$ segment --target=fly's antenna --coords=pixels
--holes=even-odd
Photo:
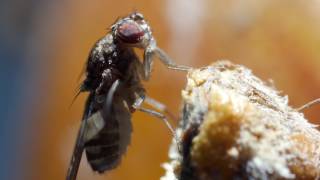
[[[320,98],[318,98],[316,99],[311,101],[307,103],[296,109],[298,111],[302,111],[306,109],[311,107],[312,106],[319,104],[320,104]]]

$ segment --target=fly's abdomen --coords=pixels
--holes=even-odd
[[[120,161],[121,155],[119,151],[119,141],[120,137],[119,132],[119,127],[114,127],[108,126],[106,125],[96,137],[86,143],[86,152],[87,158],[93,170],[101,173],[107,170],[113,169],[114,168],[118,165]]]
[[[113,105],[113,109],[111,114],[105,118],[105,125],[98,134],[88,141],[86,142],[85,146],[87,159],[93,170],[101,173],[108,170],[115,168],[120,164],[122,155],[126,152],[127,147],[130,143],[132,127],[131,124],[131,115],[129,111],[122,104],[118,104],[116,100],[115,100]]]

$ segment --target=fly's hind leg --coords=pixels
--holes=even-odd
[[[133,108],[136,110],[146,113],[159,119],[163,121],[168,128],[172,134],[172,135],[175,139],[179,152],[180,150],[180,144],[181,144],[179,139],[173,127],[169,122],[165,115],[161,113],[154,110],[142,107],[143,102],[147,99],[143,96],[142,97],[138,97],[133,105]]]
[[[149,105],[161,112],[168,115],[170,118],[176,121],[178,121],[178,119],[173,113],[168,110],[167,106],[156,100],[150,97],[146,96],[144,102]]]
[[[172,126],[167,119],[166,116],[161,113],[158,112],[153,110],[141,107],[139,107],[135,109],[138,110],[142,112],[146,113],[157,118],[161,119],[166,125],[169,129],[173,135],[173,136],[177,136],[175,134],[175,132]]]

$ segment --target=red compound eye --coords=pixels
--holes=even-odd
[[[144,31],[135,23],[131,22],[127,22],[120,25],[117,30],[118,34],[117,36],[124,42],[127,43],[132,43],[132,44],[140,42],[141,39],[144,34]]]

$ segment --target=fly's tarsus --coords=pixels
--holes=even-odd
[[[320,98],[313,100],[296,109],[298,111],[302,111],[306,109],[311,107],[312,106],[319,104],[320,104]]]

